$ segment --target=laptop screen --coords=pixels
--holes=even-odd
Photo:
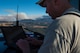
[[[16,47],[16,43],[15,42],[20,39],[26,38],[26,35],[22,27],[23,26],[12,26],[10,27],[1,27],[1,30],[4,36],[6,43],[8,46],[9,47],[14,47],[15,48]]]

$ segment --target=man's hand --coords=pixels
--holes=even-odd
[[[42,40],[38,40],[34,38],[30,37],[26,38],[26,39],[29,43],[33,45],[38,46],[42,45]]]
[[[28,41],[23,39],[21,39],[17,41],[16,44],[23,52],[24,53],[30,53],[30,49]]]

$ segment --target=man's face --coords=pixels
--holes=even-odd
[[[72,6],[68,3],[68,0],[44,0],[43,4],[42,2],[42,7],[45,7],[46,9],[46,13],[47,13],[53,18],[51,19],[56,19],[58,17],[62,15],[62,13],[65,13],[63,12]]]
[[[55,14],[56,16],[55,10],[56,12],[54,2],[53,1],[55,0],[44,0],[43,6],[46,8],[46,13],[47,13],[53,18],[51,19],[55,19]]]

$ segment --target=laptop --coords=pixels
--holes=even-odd
[[[23,26],[10,26],[8,27],[0,27],[5,39],[6,43],[6,45],[10,48],[19,49],[17,45],[16,46],[16,42],[17,40],[26,38],[26,35],[22,27]]]

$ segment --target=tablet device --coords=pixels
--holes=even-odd
[[[17,47],[16,42],[17,40],[26,38],[26,35],[22,27],[23,26],[11,26],[9,27],[1,27],[1,30],[4,36],[7,46],[11,48],[18,49],[18,45]]]

